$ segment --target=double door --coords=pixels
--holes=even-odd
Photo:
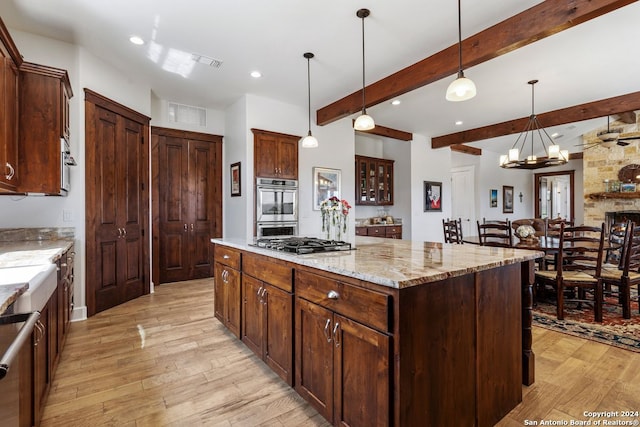
[[[393,168],[394,160],[389,160],[363,156],[355,156],[356,178],[356,204],[363,205],[393,205]]]
[[[319,305],[298,297],[296,301],[296,391],[317,409],[320,414],[335,425],[355,426],[389,426],[390,385],[389,368],[390,337]]]
[[[254,176],[267,178],[298,179],[298,142],[300,137],[296,136],[267,131],[252,129],[254,136]]]
[[[149,281],[148,206],[149,202],[148,161],[148,119],[85,88],[86,134],[86,164],[87,294],[88,311],[91,315],[140,296],[149,292]]]
[[[206,140],[198,140],[193,138],[197,134],[152,127],[152,137],[158,145],[159,159],[158,173],[159,199],[160,283],[187,280],[213,276],[211,237],[219,237],[218,231],[220,219],[220,191],[221,144]]]

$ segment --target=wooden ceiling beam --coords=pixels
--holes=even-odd
[[[404,141],[411,141],[413,138],[413,134],[408,132],[378,125],[374,125],[376,126],[372,129],[367,131],[355,131],[365,134],[370,134],[380,136],[387,137]],[[353,119],[352,122],[356,122]]]
[[[478,148],[469,146],[467,145],[460,144],[456,144],[450,146],[451,151],[461,152],[462,153],[474,155],[478,155],[478,156],[482,154],[482,150]]]
[[[632,110],[640,109],[640,91],[623,95],[543,113],[536,115],[543,128],[560,125],[602,117]],[[529,120],[529,116],[504,122],[432,138],[432,148],[440,148],[460,144],[478,141],[522,132]]]
[[[633,0],[547,0],[474,35],[462,41],[463,61],[464,70],[529,44],[637,1]],[[370,107],[447,77],[453,78],[458,70],[458,43],[376,82],[366,86],[366,106]],[[325,125],[362,110],[362,89],[355,92],[316,111],[316,121],[318,125]]]
[[[624,112],[621,112],[617,113],[618,117],[618,121],[628,124],[636,124],[636,120],[637,120],[635,111],[628,111]]]

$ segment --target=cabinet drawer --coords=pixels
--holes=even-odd
[[[381,331],[388,331],[389,323],[389,312],[390,296],[378,292],[361,288],[314,274],[301,271],[296,271],[295,281],[296,295],[345,316]]]
[[[225,246],[217,245],[216,243],[214,251],[214,257],[215,261],[233,268],[240,270],[240,261],[241,259],[240,252],[231,248]]]
[[[400,226],[387,226],[386,228],[385,235],[388,237],[392,237],[400,235],[401,237],[402,231],[402,227]]]
[[[361,236],[367,236],[367,228],[369,227],[356,227],[356,233],[354,234]]]
[[[244,274],[247,274],[264,282],[291,293],[293,288],[292,282],[293,276],[293,269],[273,262],[268,258],[257,255],[249,254],[245,253],[243,261],[243,266],[242,270]]]
[[[370,226],[372,227],[368,227],[368,231],[367,235],[370,236],[375,236],[384,237],[385,235],[385,228],[387,227],[381,226]]]

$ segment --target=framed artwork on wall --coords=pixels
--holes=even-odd
[[[321,203],[325,200],[334,196],[340,199],[341,197],[340,193],[341,183],[341,170],[318,167],[313,167],[313,210],[320,210]]]
[[[242,163],[238,162],[230,165],[230,174],[231,196],[234,197],[241,196],[241,164]]]
[[[514,187],[512,186],[503,186],[503,213],[513,213],[513,207]]]
[[[424,211],[427,212],[435,212],[433,211],[441,212],[442,210],[441,198],[442,194],[442,183],[438,182],[424,181]]]
[[[496,189],[490,189],[490,207],[492,208],[496,208],[498,205],[498,190]]]

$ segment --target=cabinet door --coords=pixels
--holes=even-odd
[[[335,313],[332,331],[334,354],[333,372],[334,376],[334,424],[344,426],[389,426],[390,386],[390,372],[389,368],[390,352],[390,340],[388,336]]]
[[[356,172],[356,188],[355,203],[360,205],[364,205],[368,203],[368,173],[367,164],[366,160],[363,160],[356,156],[355,166]]]
[[[242,341],[260,358],[264,358],[264,308],[263,301],[264,299],[263,292],[266,292],[263,282],[245,274],[242,278],[242,299],[243,303],[242,312]]]
[[[49,314],[48,303],[41,311],[38,328],[34,329],[33,363],[33,387],[34,399],[33,403],[34,419],[38,421],[41,417],[44,402],[46,401],[46,394],[48,390],[49,371],[48,360],[49,350],[48,352]]]
[[[293,295],[268,284],[266,286],[267,292],[263,298],[266,309],[265,316],[265,350],[264,359],[268,366],[290,385],[293,385]]]
[[[298,179],[298,139],[288,138],[279,138],[278,149],[278,162],[277,166],[279,173],[278,177],[290,179]]]
[[[295,340],[296,356],[295,369],[296,373],[295,390],[323,416],[332,423],[334,398],[333,387],[333,340],[331,336],[333,321],[333,313],[329,310],[300,298],[296,298],[296,314],[295,323],[296,333]]]
[[[227,294],[227,303],[226,312],[227,316],[226,323],[227,328],[239,338],[241,338],[241,275],[239,271],[225,266],[225,269],[228,273],[226,278]]]
[[[215,263],[214,268],[214,314],[217,319],[224,324],[226,324],[226,310],[225,310],[227,298],[226,286],[222,276],[227,276],[224,272],[227,267],[219,263]]]
[[[0,101],[3,108],[3,116],[0,122],[2,126],[0,138],[0,189],[15,191],[18,180],[18,72],[17,68],[10,57],[0,57]]]
[[[393,205],[393,161],[382,161],[377,164],[378,176],[378,195],[377,200],[379,205]]]
[[[267,177],[278,178],[276,167],[278,148],[278,141],[275,135],[259,132],[254,132],[254,161],[255,177]]]

